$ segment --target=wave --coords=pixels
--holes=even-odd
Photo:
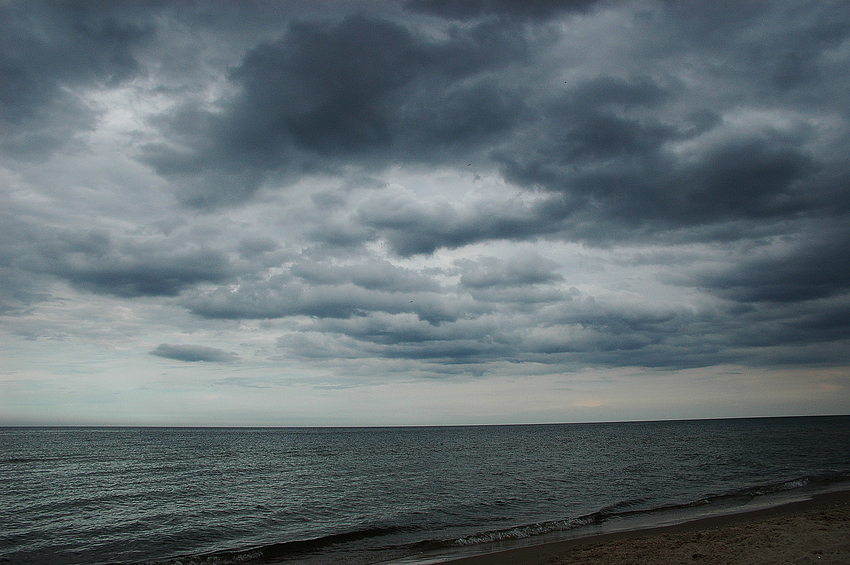
[[[585,515],[480,532],[454,539],[432,539],[394,546],[379,544],[380,550],[395,550],[410,554],[506,541],[520,540],[554,533],[572,531],[580,532],[581,528],[597,526],[616,519],[641,517],[708,506],[717,508],[721,514],[761,496],[811,487],[828,487],[835,483],[850,482],[850,472],[800,477],[780,482],[753,486],[720,494],[712,494],[684,503],[647,507],[653,501],[644,498],[630,499],[617,502]],[[346,544],[403,533],[411,533],[421,527],[375,526],[301,540],[297,540],[237,550],[228,550],[199,555],[188,555],[162,560],[141,562],[136,565],[235,565],[276,562],[291,560],[299,562],[303,558],[331,551],[338,545],[344,553]]]
[[[781,482],[754,486],[721,494],[708,495],[702,498],[682,503],[658,506],[640,509],[629,509],[650,502],[646,499],[633,499],[620,501],[589,514],[578,517],[548,521],[477,533],[469,536],[441,542],[432,542],[433,545],[454,546],[467,546],[522,539],[548,534],[573,530],[588,526],[599,525],[617,519],[645,516],[712,505],[718,508],[726,506],[733,507],[751,501],[757,497],[814,486],[825,487],[832,484],[850,481],[850,472],[842,472],[822,475],[801,477]]]
[[[28,458],[13,457],[7,458],[0,459],[0,464],[23,464],[30,463],[38,461],[38,459],[32,458]]]
[[[298,553],[314,551],[335,545],[359,541],[366,539],[379,537],[407,531],[407,528],[397,527],[376,527],[360,530],[356,530],[348,532],[328,535],[312,539],[287,542],[263,547],[263,557],[283,557]]]
[[[145,561],[135,565],[237,565],[249,563],[296,558],[300,555],[315,554],[335,546],[407,531],[407,528],[397,527],[374,527],[327,535],[314,538],[284,542],[238,550],[226,550],[204,554],[179,556],[162,560]]]

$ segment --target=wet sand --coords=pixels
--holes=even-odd
[[[696,564],[703,565],[810,564],[850,565],[850,491],[819,495],[809,500],[757,511],[703,519],[678,525],[610,534],[521,548],[447,561],[443,565],[623,565],[630,564],[651,565]]]

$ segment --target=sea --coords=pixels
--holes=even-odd
[[[711,515],[732,513],[805,499],[825,491],[850,489],[850,416],[492,426],[325,428],[13,427],[0,427],[0,563],[54,565],[372,564],[421,565],[466,555],[605,532],[674,523]]]

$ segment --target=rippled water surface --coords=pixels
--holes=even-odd
[[[765,419],[479,427],[250,429],[232,428],[0,428],[0,562],[57,564],[138,563],[242,563],[246,562],[367,563],[419,554],[423,550],[471,546],[580,528],[628,516],[653,516],[658,510],[745,504],[777,492],[801,493],[847,483],[850,478],[850,417]]]

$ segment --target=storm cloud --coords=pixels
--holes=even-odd
[[[95,128],[97,116],[74,92],[74,88],[85,88],[93,84],[118,86],[143,72],[133,53],[133,49],[148,42],[154,34],[153,27],[125,19],[126,13],[116,13],[118,6],[98,7],[86,3],[66,4],[47,2],[28,6],[12,2],[0,6],[0,33],[3,37],[0,59],[0,118],[6,131],[2,138],[2,149],[7,155],[40,158],[69,142],[78,130]]]
[[[59,358],[44,366],[41,345],[60,342],[108,367],[122,367],[136,351],[141,382],[160,371],[165,358],[234,373],[212,381],[197,373],[182,381],[163,376],[163,391],[186,387],[326,391],[298,400],[311,407],[327,390],[441,385],[440,399],[458,382],[555,382],[572,392],[571,376],[597,371],[609,376],[580,384],[628,404],[646,381],[622,375],[653,373],[673,390],[681,373],[706,375],[688,382],[712,391],[733,379],[750,414],[833,411],[835,398],[847,399],[850,326],[850,164],[850,7],[844,2],[729,2],[707,3],[554,1],[547,2],[414,0],[358,3],[158,3],[10,2],[0,7],[0,184],[4,203],[0,228],[0,309],[5,353],[17,366],[14,382],[51,382],[70,371]],[[834,394],[766,409],[755,386],[808,398],[807,370]],[[731,403],[700,415],[730,415]],[[653,417],[664,417],[664,402],[658,400]]]
[[[523,107],[518,93],[499,84],[495,70],[521,60],[527,46],[500,26],[482,24],[469,31],[456,30],[439,41],[395,22],[355,14],[338,22],[291,22],[280,41],[261,44],[247,52],[238,66],[229,71],[227,79],[239,92],[213,111],[188,102],[161,119],[170,135],[188,142],[177,149],[166,143],[152,144],[145,149],[145,157],[161,174],[196,180],[193,192],[181,196],[188,205],[203,207],[245,201],[270,173],[289,174],[310,167],[337,169],[349,159],[374,161],[383,166],[395,159],[429,161],[438,153],[468,150],[467,145],[482,145],[510,127]]]

